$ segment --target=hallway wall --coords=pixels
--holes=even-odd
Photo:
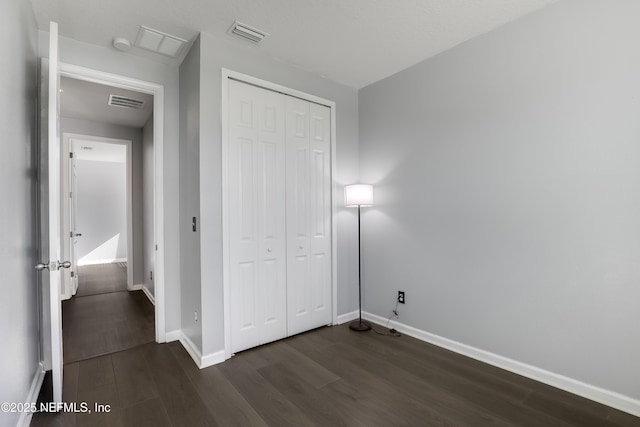
[[[142,132],[142,202],[143,208],[142,217],[143,239],[142,250],[143,264],[142,281],[137,283],[143,284],[153,297],[155,294],[154,281],[151,274],[155,271],[154,260],[155,262],[155,248],[154,199],[154,134],[153,132],[154,120],[152,115],[144,126]]]
[[[0,334],[11,349],[0,352],[0,402],[23,402],[27,399],[32,382],[40,370],[39,363],[38,273],[33,268],[37,262],[36,207],[36,140],[37,34],[36,23],[28,1],[18,0],[3,0],[0,4],[0,27],[3,35],[0,39],[0,84],[3,95],[0,99],[0,129],[2,152],[0,159],[0,253],[1,282],[3,294],[0,300]],[[0,426],[15,426],[20,417],[19,413],[0,412]]]

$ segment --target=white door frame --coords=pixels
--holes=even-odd
[[[164,261],[165,257],[164,238],[164,199],[163,195],[164,133],[164,86],[162,85],[87,68],[65,63],[60,63],[60,75],[85,81],[122,88],[153,95],[154,99],[153,109],[154,125],[153,134],[154,168],[153,180],[154,188],[154,239],[156,247],[154,266],[155,264],[154,278],[155,316],[156,342],[166,342],[165,303],[165,280]]]
[[[230,283],[229,274],[230,266],[229,217],[227,212],[229,203],[228,178],[229,169],[228,165],[229,135],[228,123],[229,79],[231,79],[329,107],[331,111],[331,195],[332,241],[331,245],[332,251],[332,314],[333,324],[337,324],[337,211],[338,202],[337,197],[337,184],[335,180],[336,162],[336,106],[335,102],[251,76],[227,69],[222,68],[222,103],[221,107],[222,171],[222,181],[223,259],[223,291],[225,359],[229,359],[232,355],[231,351],[230,300]]]
[[[69,154],[72,150],[72,140],[81,140],[120,145],[124,145],[126,148],[126,224],[127,229],[126,233],[127,239],[127,290],[135,290],[133,280],[134,251],[133,246],[133,212],[132,181],[132,140],[110,138],[88,135],[64,132],[62,140],[62,152],[63,153],[61,182],[63,199],[68,200],[67,194],[70,190],[69,173]],[[63,208],[61,226],[63,239],[70,241],[70,227],[69,223],[70,219],[70,211]],[[67,273],[63,275],[64,286],[62,297],[63,300],[71,298],[72,294],[70,287],[70,277]],[[71,254],[65,253],[65,256]]]

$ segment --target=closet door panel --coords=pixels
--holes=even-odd
[[[229,221],[231,350],[235,352],[281,338],[286,337],[286,234],[284,213],[284,197],[281,190],[285,184],[284,165],[284,101],[280,95],[240,83],[231,81],[229,85],[229,148],[228,152],[229,182]]]
[[[258,228],[260,238],[258,248],[260,260],[261,308],[259,312],[263,314],[260,344],[287,337],[286,268],[286,234],[285,195],[283,190],[285,186],[285,103],[283,95],[271,91],[255,88],[256,92],[261,94],[258,115],[258,165],[257,169],[258,179]]]
[[[258,263],[256,258],[258,242],[256,216],[257,202],[256,179],[254,171],[257,158],[257,118],[254,98],[240,85],[234,82],[230,85],[229,120],[229,184],[230,192],[229,203],[230,219],[229,223],[230,267],[230,287],[232,342],[232,352],[246,348],[259,339],[259,315],[258,311],[260,299],[258,283]]]
[[[309,211],[310,197],[310,159],[309,142],[310,138],[309,115],[310,108],[308,102],[292,97],[286,97],[286,140],[287,182],[286,186],[287,202],[287,265],[288,333],[290,335],[311,329],[312,282],[310,276],[309,248],[310,236],[310,215]]]
[[[331,225],[331,125],[330,108],[310,102],[310,201],[309,205],[310,221],[310,275],[312,279],[312,298],[311,307],[312,317],[311,324],[312,328],[330,324],[332,319],[331,254],[331,240],[332,236]]]

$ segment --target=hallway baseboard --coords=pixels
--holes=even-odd
[[[199,349],[195,345],[185,334],[181,332],[180,335],[180,342],[185,349],[189,354],[200,370],[201,369],[221,363],[225,361],[224,350],[209,354],[203,356]]]
[[[135,288],[138,286],[140,286],[140,288],[144,293],[152,304],[155,306],[155,298],[154,296],[144,284],[140,285],[134,285],[134,289]]]
[[[116,263],[125,263],[127,262],[127,258],[111,258],[107,259],[102,259],[83,261],[78,261],[77,265],[80,266],[94,265],[98,265]]]
[[[135,284],[129,289],[127,290],[132,291],[136,291],[141,290],[153,305],[155,306],[155,300],[154,296],[144,284]]]
[[[44,366],[41,361],[38,365],[36,372],[32,381],[31,386],[27,395],[23,402],[29,404],[36,404],[38,399],[39,394],[42,386],[45,375],[45,371]],[[21,414],[17,424],[18,427],[29,427],[33,414],[32,412],[28,411],[23,411]]]
[[[168,343],[176,341],[179,341],[182,334],[182,330],[173,330],[175,331],[170,331],[166,332],[165,337],[165,342]]]

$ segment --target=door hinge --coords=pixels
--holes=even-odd
[[[75,277],[75,272],[74,271],[70,271],[72,272],[70,273],[72,278]]]
[[[72,198],[72,192],[69,192],[69,198]]]
[[[73,232],[70,232],[70,238],[73,238]]]
[[[158,250],[158,246],[156,243],[155,248],[156,252]]]
[[[72,152],[70,152],[69,155],[70,158],[73,158],[74,157],[74,153]]]

